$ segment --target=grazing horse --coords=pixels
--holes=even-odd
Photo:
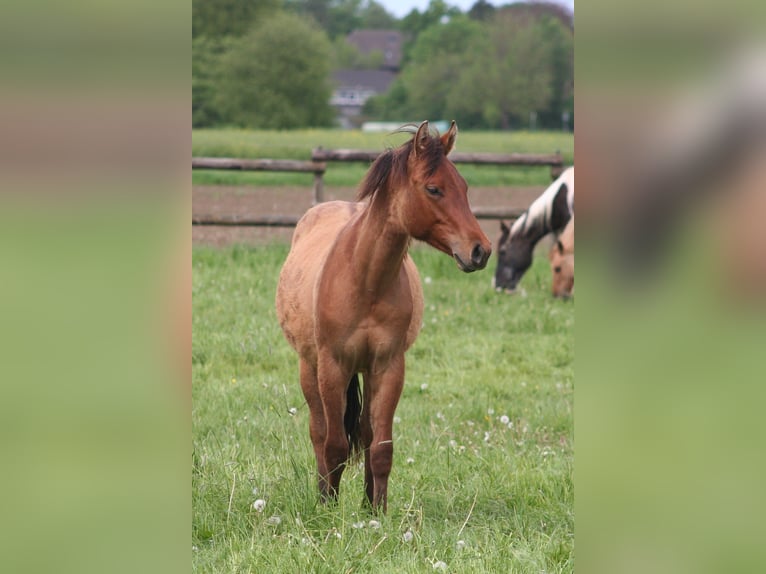
[[[540,239],[552,231],[557,235],[562,231],[574,213],[574,167],[569,167],[550,185],[510,227],[501,221],[501,234],[498,244],[498,262],[492,285],[499,292],[514,292],[520,280],[532,263],[533,249]]]
[[[559,237],[551,248],[549,253],[549,257],[552,274],[552,296],[567,299],[574,294],[574,217],[572,217]]]
[[[285,336],[300,356],[300,383],[310,412],[309,428],[317,463],[319,489],[323,501],[337,497],[340,479],[351,450],[363,449],[364,455],[366,497],[375,509],[387,509],[387,486],[393,458],[392,428],[394,413],[403,388],[405,367],[404,353],[414,341],[422,324],[423,298],[418,272],[407,250],[414,237],[453,257],[461,271],[470,272],[486,267],[492,246],[471,212],[467,197],[467,184],[447,156],[456,141],[457,129],[454,121],[443,136],[431,135],[427,122],[423,122],[409,141],[380,155],[371,166],[358,190],[358,203],[337,201],[320,204],[304,214],[294,233],[291,249],[280,274],[276,299],[277,314]],[[364,384],[360,398],[360,373]]]

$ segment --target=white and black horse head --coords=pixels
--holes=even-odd
[[[498,242],[498,262],[492,285],[499,291],[513,292],[521,279],[532,263],[534,248],[541,238],[550,233],[560,234],[574,213],[574,167],[569,167],[550,185],[510,227],[501,221],[501,235]]]

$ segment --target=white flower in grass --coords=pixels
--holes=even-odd
[[[281,519],[279,516],[275,515],[268,518],[266,522],[271,525],[278,525],[281,523]]]
[[[485,431],[484,434],[484,442],[488,442],[490,438],[490,433],[489,431]]]
[[[506,425],[508,424],[510,420],[508,416],[506,415],[502,415],[499,420],[500,420],[501,424]]]
[[[364,528],[365,524],[363,521],[359,521],[361,522],[356,522],[352,524],[352,528],[356,529],[360,529]]]
[[[266,501],[262,499],[257,499],[253,504],[253,508],[258,512],[262,512],[264,509],[266,505]]]
[[[424,391],[428,388],[428,384],[426,383],[422,383],[420,386],[420,390],[423,391]]]
[[[368,526],[373,529],[379,529],[381,525],[379,521],[375,520],[371,520],[368,522]]]
[[[456,543],[456,548],[458,551],[461,550],[465,548],[466,544],[464,540],[458,540]]]
[[[424,282],[427,284],[431,284],[432,282],[432,278],[430,276],[426,276],[424,279]]]
[[[455,448],[457,448],[457,441],[454,440],[454,439],[449,441],[449,446],[454,449]]]
[[[408,543],[412,541],[414,537],[413,533],[409,530],[403,534],[403,542]]]
[[[257,495],[258,493],[258,489],[257,487],[253,487],[252,492],[253,495]]]
[[[413,464],[415,461],[413,457],[409,457],[406,459],[406,463],[409,464]]]
[[[291,416],[295,416],[297,413],[297,408],[295,407],[290,407],[288,410],[288,411]]]
[[[396,424],[402,423],[401,422],[401,417],[398,416],[394,416],[393,422]]]
[[[445,562],[441,561],[436,561],[433,565],[433,569],[436,570],[446,571],[447,569],[447,565]]]
[[[493,408],[488,408],[487,413],[489,416],[494,415],[495,412]]]

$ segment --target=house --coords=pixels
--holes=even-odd
[[[395,30],[356,30],[347,36],[347,41],[363,55],[368,56],[376,52],[382,55],[382,62],[377,69],[339,69],[333,73],[334,87],[330,102],[337,112],[337,120],[340,126],[346,128],[356,127],[364,104],[370,97],[384,93],[388,90],[398,73],[402,56],[402,34]]]

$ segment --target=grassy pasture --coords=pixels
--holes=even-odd
[[[345,471],[338,503],[328,506],[319,505],[315,482],[315,464],[308,434],[308,415],[297,380],[297,357],[281,335],[273,304],[278,271],[289,247],[279,244],[257,248],[195,249],[193,255],[193,394],[192,559],[194,572],[398,572],[571,572],[573,568],[573,456],[574,304],[550,299],[548,262],[539,257],[523,281],[528,296],[499,296],[489,286],[492,269],[468,275],[460,273],[450,258],[417,244],[412,250],[423,281],[426,306],[423,331],[408,355],[406,383],[394,424],[395,458],[389,486],[389,514],[377,517],[363,507],[363,472],[354,464]],[[262,513],[252,508],[255,499],[267,501]]]
[[[320,146],[325,148],[382,149],[398,146],[408,138],[406,134],[363,133],[357,130],[330,130],[260,131],[236,129],[207,129],[192,131],[192,152],[193,156],[310,160],[312,149]],[[573,134],[561,132],[467,132],[459,132],[457,150],[464,152],[519,153],[553,153],[560,150],[567,164],[573,163],[574,147]],[[548,167],[521,168],[517,167],[461,165],[460,170],[471,186],[521,185],[543,185],[551,182]],[[275,186],[282,185],[312,185],[312,174],[304,174],[210,170],[195,170],[193,174],[193,184],[250,185]],[[362,163],[350,163],[330,162],[325,177],[326,186],[356,186],[369,166]]]

